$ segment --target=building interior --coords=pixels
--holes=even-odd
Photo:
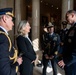
[[[17,33],[17,27],[20,21],[23,20],[28,20],[31,26],[31,31],[29,36],[32,41],[33,45],[38,57],[38,60],[41,60],[42,53],[41,48],[41,37],[43,33],[43,27],[48,25],[49,22],[52,22],[53,23],[55,27],[55,31],[58,33],[60,30],[61,29],[63,28],[61,24],[62,21],[65,21],[65,14],[67,10],[72,10],[72,9],[76,10],[76,0],[0,0],[0,8],[4,8],[11,7],[14,9],[13,13],[14,11],[15,19],[16,17],[14,24],[15,22],[15,26],[13,27],[13,31],[10,31],[9,33],[11,36],[13,42],[16,47],[16,41],[15,41]],[[37,68],[38,69],[38,73],[35,74],[34,72],[34,75],[41,75],[42,70],[39,66],[39,68],[36,67],[35,69],[37,72]],[[59,69],[58,70],[62,71],[63,74],[59,74],[61,75],[64,75],[64,73],[63,70]],[[38,63],[38,62],[39,61],[35,62]],[[51,74],[46,74],[49,75]]]

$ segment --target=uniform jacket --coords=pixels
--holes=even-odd
[[[18,67],[18,63],[16,61],[14,64],[14,60],[12,60],[8,57],[13,57],[14,55],[14,49],[11,43],[11,50],[9,52],[9,42],[7,37],[6,36],[6,35],[0,33],[0,75],[16,75],[16,67]],[[3,29],[0,28],[0,31],[4,32]]]
[[[69,30],[66,36],[64,44],[63,55],[63,59],[66,65],[69,65],[75,62],[76,62],[76,22]]]
[[[59,49],[60,39],[59,35],[54,33],[51,35],[50,36],[48,32],[47,35],[45,37],[45,41],[43,42],[47,45],[45,45],[44,54],[48,54],[50,57],[50,55],[54,55],[56,51],[60,50]]]
[[[67,27],[65,31],[63,28],[60,32],[60,36],[61,42],[64,42],[65,37],[68,31]]]

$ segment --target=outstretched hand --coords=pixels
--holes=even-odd
[[[65,64],[63,61],[64,60],[62,60],[58,62],[58,65],[62,68],[64,68]]]

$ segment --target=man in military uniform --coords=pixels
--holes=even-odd
[[[53,70],[53,75],[57,75],[57,70],[56,66],[55,57],[56,51],[60,50],[59,49],[60,39],[59,35],[54,33],[54,27],[51,22],[50,24],[49,22],[49,26],[47,26],[48,33],[47,34],[44,41],[44,46],[43,59],[43,67],[44,65],[43,70],[43,75],[46,75],[46,69],[49,61],[50,59]]]
[[[16,75],[18,71],[18,67],[22,62],[22,58],[20,57],[19,59],[17,56],[17,50],[15,50],[14,46],[12,44],[9,36],[8,31],[12,30],[13,25],[14,27],[13,19],[14,17],[12,12],[12,8],[2,8],[4,9],[0,9],[0,75]]]
[[[60,45],[60,49],[59,53],[61,54],[63,49],[64,40],[68,31],[67,26],[67,22],[65,21],[62,22],[63,28],[62,30],[61,28],[60,34],[60,38],[61,42]]]
[[[69,29],[67,34],[65,38],[64,46],[63,49],[64,47],[63,52],[63,59],[62,60],[58,62],[59,66],[64,68],[65,72],[65,75],[76,75],[76,11],[72,10],[68,10],[70,11],[67,11],[66,15],[66,19],[69,25],[70,23],[71,27],[70,29]]]

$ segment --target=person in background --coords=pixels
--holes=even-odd
[[[44,25],[43,30],[43,32],[41,36],[41,42],[40,40],[41,44],[42,55],[44,51],[44,47],[45,43],[44,43],[46,35],[47,35],[48,31],[47,32],[47,27],[48,26]],[[43,61],[42,59],[41,62],[37,64],[38,67],[42,67]]]
[[[66,19],[69,25],[70,23],[71,27],[70,29],[69,29],[67,34],[65,38],[63,49],[63,52],[62,55],[63,53],[62,58],[63,56],[62,61],[61,59],[58,63],[60,67],[64,68],[65,72],[65,75],[76,75],[76,11],[72,10],[68,10],[66,13]]]
[[[62,22],[63,27],[64,28],[60,30],[60,38],[61,42],[60,45],[60,49],[59,53],[61,54],[63,50],[63,46],[66,35],[68,31],[67,26],[67,22],[65,21]]]
[[[18,71],[18,66],[22,64],[22,58],[21,57],[17,57],[17,51],[14,47],[9,36],[9,35],[8,31],[12,30],[12,28],[14,25],[13,20],[14,16],[12,12],[13,11],[12,8],[2,8],[4,9],[0,9],[0,75],[16,75]]]
[[[36,54],[33,48],[32,42],[31,41],[29,37],[28,38],[29,34],[31,28],[29,23],[27,22],[29,21],[23,20],[19,23],[18,28],[18,36],[16,40],[17,40],[17,45],[19,52],[19,54],[22,53],[22,57],[23,61],[20,67],[20,74],[23,75],[33,75],[33,69],[34,63],[36,59]]]
[[[54,24],[53,26],[51,22],[50,22],[47,27],[48,32],[46,36],[45,35],[44,46],[43,59],[42,57],[43,63],[43,71],[42,75],[46,75],[46,69],[48,65],[49,59],[51,62],[51,63],[53,70],[53,75],[57,75],[57,69],[56,65],[55,58],[57,52],[55,52],[59,50],[60,40],[60,39],[59,35],[54,33]]]

